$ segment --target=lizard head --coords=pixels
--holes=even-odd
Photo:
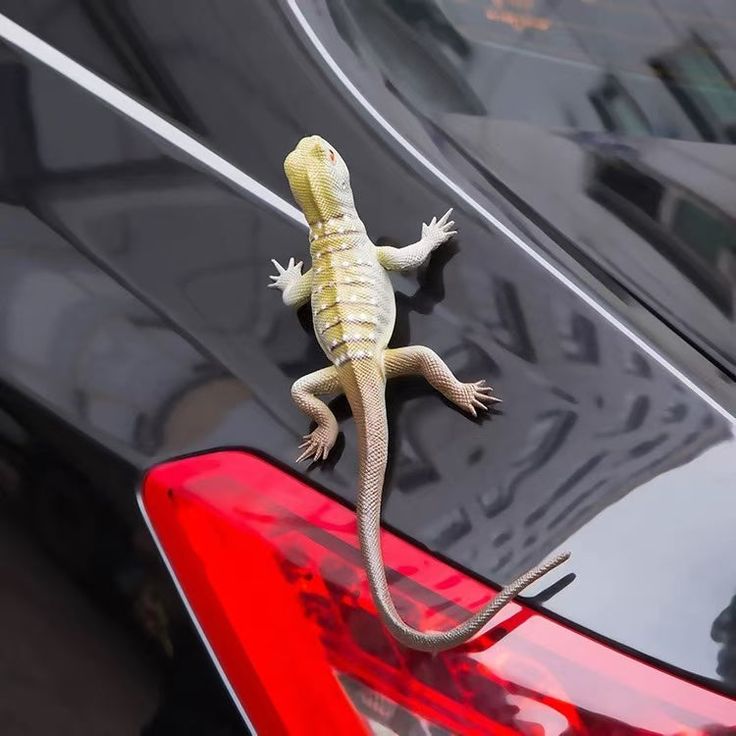
[[[355,212],[355,208],[347,166],[335,148],[322,138],[316,135],[303,138],[287,156],[284,162],[284,169],[293,195],[310,225]]]

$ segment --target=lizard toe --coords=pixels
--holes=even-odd
[[[326,459],[336,440],[337,433],[330,427],[324,427],[318,426],[314,431],[309,434],[304,436],[304,441],[299,445],[299,449],[303,449],[302,454],[298,457],[296,462],[300,462],[311,459],[317,461]]]
[[[475,418],[479,410],[483,411],[487,411],[491,405],[502,401],[501,399],[491,395],[492,389],[482,380],[477,382],[461,384],[458,385],[456,395],[453,399],[458,406]]]

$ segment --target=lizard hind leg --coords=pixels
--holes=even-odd
[[[298,448],[304,450],[296,462],[311,459],[315,461],[326,459],[337,438],[338,430],[337,421],[333,413],[317,395],[342,393],[342,389],[336,368],[331,366],[298,379],[292,386],[291,395],[298,408],[317,423],[317,427],[310,433],[304,436],[304,441]]]
[[[384,350],[384,368],[387,378],[405,375],[421,375],[436,389],[460,408],[476,417],[478,410],[486,411],[492,403],[502,400],[491,395],[493,389],[483,381],[463,383],[457,379],[443,360],[432,349],[422,346],[411,346],[401,348]]]

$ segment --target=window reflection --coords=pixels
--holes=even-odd
[[[640,233],[666,258],[687,277],[726,315],[732,318],[734,314],[734,293],[736,289],[736,224],[733,217],[676,181],[669,180],[642,161],[603,155],[591,150],[590,155],[592,162],[588,192],[591,197],[630,226],[632,230]]]
[[[604,0],[442,0],[437,4],[419,0],[408,3],[376,0],[339,2],[331,0],[327,3],[337,28],[359,54],[381,69],[394,89],[419,109],[492,116],[503,119],[518,119],[548,127],[565,127],[706,140],[734,140],[736,93],[724,56],[735,47],[736,12],[723,4],[644,0],[625,4]]]
[[[735,82],[736,6],[714,0],[700,2],[643,0],[621,3],[606,0],[424,0],[402,3],[385,0],[326,0],[335,26],[362,62],[425,123],[438,148],[453,165],[457,148],[463,153],[474,181],[480,172],[492,200],[503,190],[536,215],[545,231],[550,226],[566,238],[557,241],[583,260],[590,257],[707,352],[736,376],[736,331],[734,327],[736,280],[736,208],[727,193],[733,189],[733,150],[715,150],[713,145],[736,141],[736,87]],[[493,292],[499,330],[520,354],[529,355],[530,345],[515,313],[513,289]],[[402,128],[398,113],[390,121]]]

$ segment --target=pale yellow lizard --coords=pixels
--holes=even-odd
[[[318,135],[302,139],[283,164],[293,195],[305,215],[309,228],[312,268],[302,275],[302,263],[291,258],[286,269],[274,260],[278,273],[269,286],[282,290],[285,304],[297,308],[310,300],[316,337],[332,365],[295,381],[291,393],[298,407],[318,424],[315,430],[305,437],[301,459],[325,459],[338,437],[337,419],[318,395],[345,393],[356,423],[359,457],[359,482],[357,496],[357,518],[361,552],[375,604],[386,627],[405,646],[426,651],[439,651],[459,645],[478,632],[517,593],[568,558],[568,553],[560,554],[516,579],[475,615],[450,630],[421,632],[407,625],[398,614],[388,589],[380,542],[380,515],[388,442],[388,431],[384,393],[386,378],[419,373],[446,398],[474,416],[496,400],[485,382],[461,383],[433,350],[421,346],[387,349],[395,321],[395,297],[387,271],[403,271],[419,267],[437,247],[455,234],[449,213],[422,226],[421,240],[404,248],[376,247],[369,238],[355,208],[346,164],[334,148]]]

